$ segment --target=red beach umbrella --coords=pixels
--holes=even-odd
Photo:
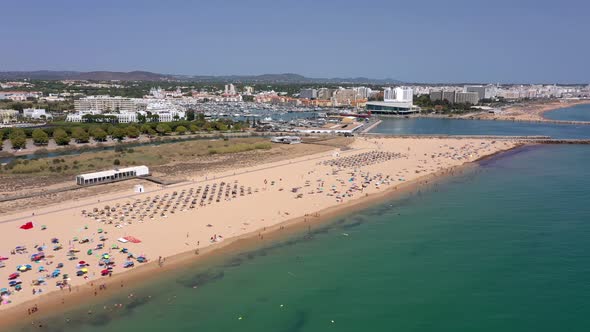
[[[34,227],[32,221],[31,223],[30,221],[20,226],[20,229],[27,230],[32,229]]]
[[[9,275],[8,279],[11,280],[18,278],[21,275],[18,273],[13,273]]]

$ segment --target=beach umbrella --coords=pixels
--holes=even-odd
[[[82,273],[87,273],[88,271],[88,269],[86,268],[82,268],[80,271],[84,272]]]
[[[0,256],[0,261],[8,260],[9,258],[8,257]]]
[[[31,223],[30,221],[20,226],[20,229],[27,230],[32,229],[34,227],[32,221]]]
[[[7,288],[1,288],[0,291],[0,295],[3,295],[8,293],[9,292]]]
[[[82,265],[86,265],[86,262],[84,261],[79,261],[78,264]]]
[[[87,251],[87,255],[92,255],[93,252],[92,249],[90,249]]]
[[[9,275],[8,279],[11,280],[18,278],[21,275],[18,273],[13,273]]]
[[[27,267],[23,265],[20,266],[19,265],[17,269],[22,272],[26,271],[27,269]]]
[[[42,272],[46,270],[45,269],[43,266],[41,266],[38,268],[38,272]]]

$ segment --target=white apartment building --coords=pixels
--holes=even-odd
[[[394,88],[388,87],[384,89],[384,102],[393,102],[408,103],[413,101],[413,92],[412,88],[408,87],[398,87]]]
[[[224,94],[229,95],[234,95],[238,94],[236,92],[235,86],[232,84],[227,84],[226,86],[225,84]]]
[[[135,106],[133,100],[134,99],[117,96],[113,97],[109,96],[91,96],[83,98],[74,101],[74,107],[77,112],[81,112],[85,111],[96,110],[103,112],[126,111],[135,111]]]

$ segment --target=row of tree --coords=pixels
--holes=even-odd
[[[244,127],[244,123],[237,123],[230,120],[224,120],[208,122],[208,121],[201,122],[197,120],[193,122],[184,121],[180,122],[164,123],[124,124],[98,123],[81,124],[69,126],[56,126],[32,129],[14,128],[0,130],[0,142],[6,137],[9,139],[14,149],[26,148],[26,139],[31,138],[36,145],[46,145],[51,137],[59,145],[68,145],[72,139],[78,143],[87,143],[92,139],[99,142],[104,142],[109,137],[116,140],[123,140],[126,138],[137,138],[142,134],[150,136],[161,135],[166,135],[173,132],[179,135],[204,131],[217,131],[240,130]]]

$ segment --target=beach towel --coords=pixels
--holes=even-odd
[[[20,226],[20,229],[27,230],[32,229],[34,227],[32,222],[28,222]]]
[[[127,237],[122,237],[126,240],[133,243],[141,243],[141,240],[138,239],[132,236],[125,236]]]

